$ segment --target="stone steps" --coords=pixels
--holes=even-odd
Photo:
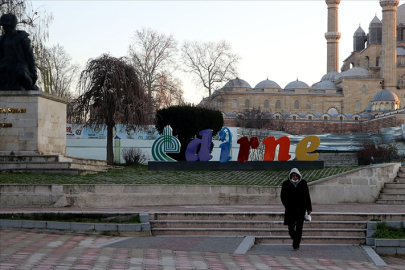
[[[394,182],[388,183],[384,183],[384,187],[380,190],[379,199],[375,203],[382,204],[400,205],[404,204],[405,206],[405,166],[401,166],[398,173],[396,179],[395,177]]]
[[[255,229],[247,228],[179,228],[153,228],[153,232],[152,232],[154,236],[171,235],[213,235],[236,236],[284,236],[288,235],[288,230],[286,225],[284,228],[253,228]],[[366,233],[366,229],[323,229],[305,228],[302,235],[311,237],[314,236],[328,236],[361,237],[365,239]]]
[[[9,172],[30,173],[41,174],[45,173],[52,174],[57,174],[80,175],[89,174],[107,171],[108,167],[106,161],[98,160],[76,158],[58,155],[51,155],[19,156],[9,155],[7,156],[0,156],[0,172]]]
[[[365,237],[346,237],[340,236],[336,237],[330,236],[319,236],[315,237],[307,236],[303,236],[301,243],[308,244],[352,244],[357,245],[365,243]],[[288,236],[259,236],[255,238],[255,244],[292,244],[292,239]],[[305,227],[304,230],[305,232]]]
[[[247,228],[253,229],[260,228],[283,228],[287,227],[283,223],[283,221],[239,221],[231,220],[227,221],[207,220],[159,220],[155,221],[151,221],[151,223],[155,229],[168,228],[240,228],[238,229]],[[333,228],[356,229],[366,229],[366,221],[313,221],[305,223],[305,228],[320,228],[329,229]]]
[[[102,167],[98,165],[76,163],[66,162],[21,162],[17,163],[7,162],[0,162],[0,170],[10,170],[14,171],[18,170],[41,169],[76,169],[81,170],[98,171],[103,172],[107,170],[107,167]]]
[[[230,221],[252,221],[256,220],[267,221],[282,221],[284,217],[284,212],[265,213],[261,212],[246,213],[240,212],[227,212],[225,213],[217,212],[160,212],[158,213],[149,213],[149,217],[150,221],[184,220],[191,221],[203,220]],[[388,215],[384,213],[314,213],[311,215],[314,221],[356,221],[356,222],[363,221],[377,220],[386,221],[392,221],[405,220],[405,214],[392,214]]]
[[[379,196],[381,200],[405,200],[405,194],[391,193],[380,193],[380,196]],[[392,192],[394,192],[393,190]],[[396,192],[398,192],[397,190]]]
[[[228,236],[254,236],[256,239],[256,243],[291,243],[287,226],[283,225],[284,213],[233,213],[207,212],[203,213],[191,212],[170,212],[168,213],[149,213],[149,217],[152,235],[188,235],[201,236],[214,235],[219,236],[223,235]],[[366,237],[367,221],[373,220],[392,221],[405,220],[405,213],[401,214],[367,213],[313,213],[311,222],[305,222],[303,234],[303,243],[310,244],[360,244],[365,243]]]
[[[379,199],[376,203],[380,204],[384,204],[399,205],[405,205],[405,200],[403,200],[397,199],[399,200],[392,199],[388,199],[382,200],[384,199]]]

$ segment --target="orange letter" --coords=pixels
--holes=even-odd
[[[263,142],[265,145],[264,161],[273,161],[274,159],[275,154],[276,146],[279,145],[279,149],[278,160],[281,161],[287,161],[292,157],[289,153],[290,143],[290,139],[286,136],[281,137],[278,139],[276,141],[274,136],[271,136],[264,139]]]
[[[320,145],[320,138],[317,136],[312,135],[306,137],[300,141],[297,145],[295,153],[297,159],[301,161],[313,161],[317,159],[319,155],[318,153],[308,155],[308,152],[312,152],[316,150],[317,150]],[[311,141],[311,143],[309,147],[308,146],[309,141]]]

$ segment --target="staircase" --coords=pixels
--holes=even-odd
[[[149,213],[152,235],[156,236],[161,235],[186,235],[205,236],[209,235],[222,236],[255,236],[256,243],[292,243],[288,233],[287,226],[283,225],[283,219],[284,213],[188,213]],[[405,214],[377,214],[317,213],[312,215],[313,222],[305,222],[303,233],[303,243],[310,244],[363,244],[366,240],[366,231],[367,221],[374,220],[390,221],[397,220],[405,220]]]
[[[405,166],[401,166],[397,176],[394,181],[394,182],[389,183],[385,183],[383,188],[380,193],[379,200],[378,198],[377,203],[382,204],[394,204],[405,205]]]
[[[75,158],[67,156],[55,155],[45,155],[21,156],[9,155],[7,156],[0,156],[0,172],[7,172],[32,173],[43,174],[41,173],[58,174],[83,175],[93,173],[105,172],[108,168],[106,161],[90,159]]]

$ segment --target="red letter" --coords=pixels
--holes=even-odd
[[[278,139],[276,141],[274,136],[271,136],[264,139],[263,142],[265,145],[264,161],[273,161],[274,159],[275,154],[276,146],[279,145],[279,149],[278,160],[281,161],[287,161],[292,157],[289,153],[290,143],[290,139],[286,136],[281,137]]]
[[[240,145],[238,157],[238,162],[244,162],[248,161],[250,149],[250,144],[249,140],[247,136],[244,136],[237,140],[238,145],[239,143]]]

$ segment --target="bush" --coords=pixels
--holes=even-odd
[[[126,165],[143,164],[146,162],[146,156],[143,152],[143,151],[138,148],[124,148],[121,150],[121,154],[125,160]]]
[[[176,154],[170,153],[169,156],[179,161],[185,160],[185,151],[187,146],[192,139],[199,137],[199,132],[206,129],[213,129],[213,136],[219,132],[224,125],[222,112],[205,108],[197,107],[190,105],[180,105],[166,108],[157,111],[157,116],[156,129],[162,134],[165,126],[170,125],[173,131],[172,135],[177,137],[179,139],[181,146],[180,153]]]
[[[401,224],[400,228],[393,227],[388,225],[384,222],[378,222],[377,225],[377,229],[375,233],[373,234],[373,238],[377,238],[394,239],[405,239],[405,229],[402,223]]]
[[[378,163],[391,162],[391,161],[399,158],[398,150],[396,145],[392,143],[385,145],[376,146],[373,142],[368,141],[363,144],[361,149],[357,153],[359,161],[359,165],[367,165],[373,163]]]

